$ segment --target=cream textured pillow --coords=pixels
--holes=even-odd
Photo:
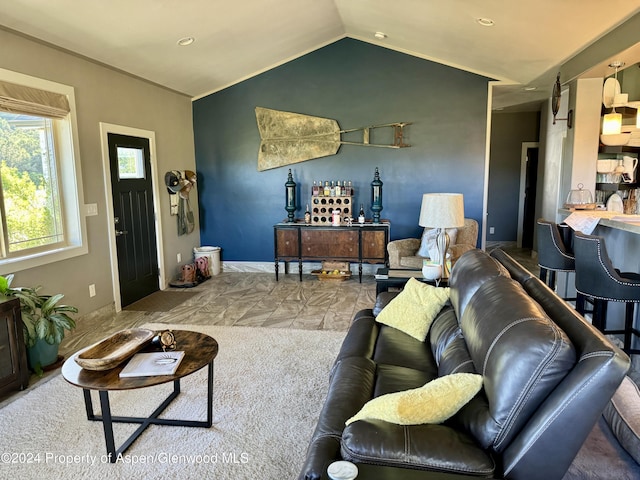
[[[483,379],[482,375],[467,373],[457,373],[440,377],[419,388],[383,395],[367,402],[357,414],[346,421],[346,425],[358,420],[369,419],[377,419],[400,425],[433,424],[440,424],[455,414],[479,392],[482,386]]]
[[[420,341],[424,341],[431,324],[449,298],[451,290],[447,287],[436,287],[420,282],[414,278],[410,278],[403,290],[384,307],[376,317],[378,322],[400,330]]]

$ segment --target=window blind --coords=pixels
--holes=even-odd
[[[0,110],[5,112],[31,115],[52,118],[63,118],[67,116],[70,111],[70,108],[67,96],[62,94],[16,84],[4,81],[0,81]]]

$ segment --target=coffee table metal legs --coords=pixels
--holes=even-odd
[[[174,380],[174,389],[149,417],[112,416],[108,392],[104,390],[99,391],[99,396],[102,415],[96,415],[93,410],[93,404],[89,389],[83,389],[85,407],[88,421],[102,421],[104,432],[107,452],[110,463],[115,463],[120,455],[127,450],[149,425],[166,425],[177,426],[210,428],[212,424],[213,369],[213,360],[208,364],[207,395],[207,420],[203,421],[157,418],[180,393],[180,379]],[[141,424],[120,447],[116,449],[113,431],[113,423],[137,423]]]

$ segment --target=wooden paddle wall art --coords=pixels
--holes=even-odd
[[[406,122],[398,123],[392,123],[342,130],[336,120],[302,114],[274,110],[256,106],[256,120],[261,139],[258,155],[258,170],[262,171],[326,156],[335,155],[343,144],[397,149],[411,146],[404,142],[404,127],[411,124]],[[392,129],[393,137],[393,142],[389,144],[371,143],[371,130],[383,128]],[[362,131],[362,141],[347,141],[342,138],[343,134]]]

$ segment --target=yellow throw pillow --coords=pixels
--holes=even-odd
[[[443,422],[455,414],[475,396],[481,390],[483,379],[480,374],[458,373],[440,377],[431,381],[419,388],[383,395],[367,402],[357,414],[346,421],[346,425],[358,420],[371,419],[377,419],[400,425],[438,424]]]
[[[400,330],[420,341],[424,341],[431,324],[449,298],[450,291],[448,287],[436,287],[419,281],[414,278],[410,278],[403,290],[382,309],[376,318],[378,322]]]

